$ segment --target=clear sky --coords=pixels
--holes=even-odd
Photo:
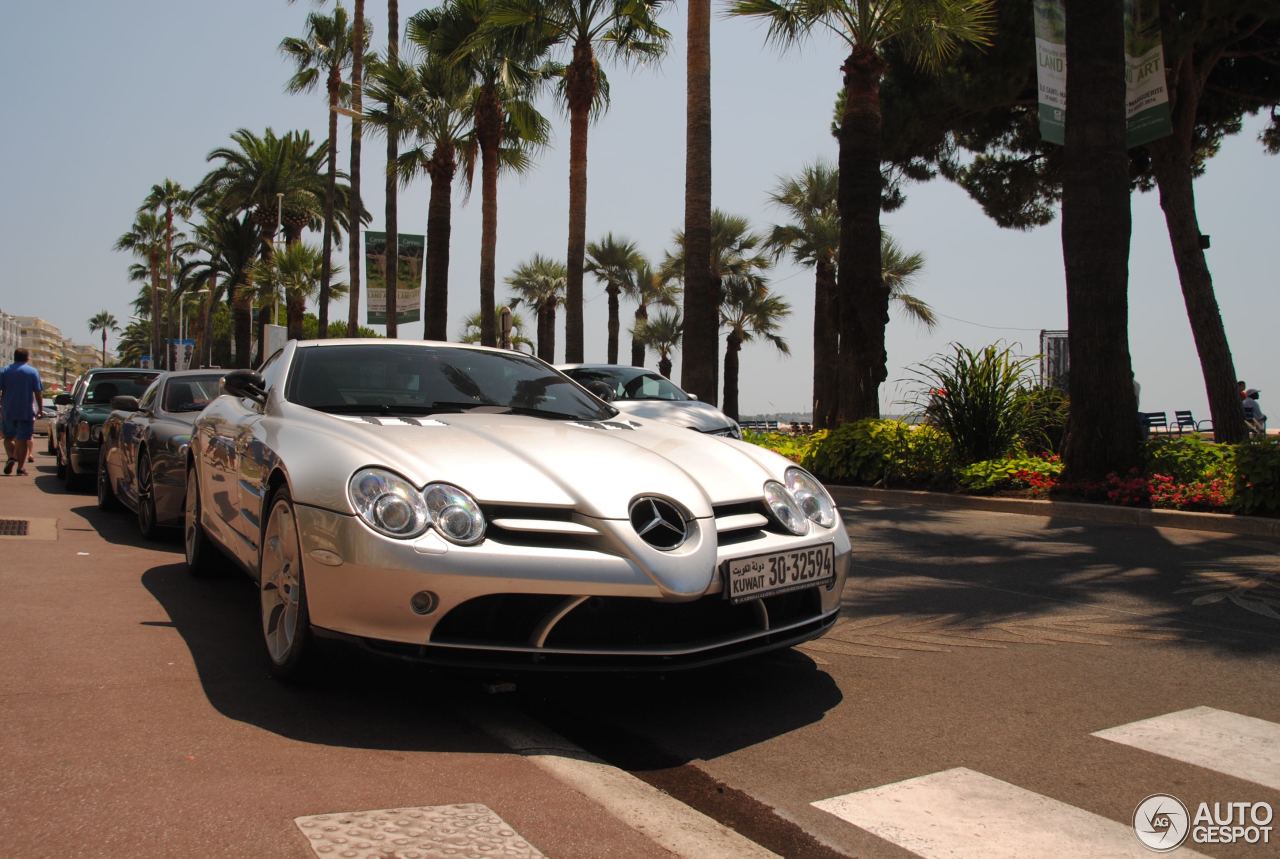
[[[323,140],[326,120],[324,94],[289,96],[282,89],[291,69],[276,48],[282,37],[302,34],[312,3],[277,0],[114,0],[106,4],[82,1],[9,4],[0,38],[0,78],[7,82],[5,134],[0,135],[0,259],[0,310],[50,319],[76,341],[91,342],[86,320],[102,308],[127,321],[136,288],[125,276],[131,259],[110,249],[151,185],[168,177],[190,187],[207,171],[205,156],[237,128],[307,129]],[[1004,339],[1035,353],[1040,329],[1066,327],[1059,223],[1028,232],[1001,231],[961,190],[941,181],[910,188],[908,205],[882,219],[905,249],[924,252],[928,264],[913,289],[943,317],[931,333],[897,317],[888,327],[889,381],[881,391],[886,412],[909,393],[905,369],[958,341],[973,347]],[[780,214],[767,204],[767,193],[781,177],[818,158],[835,159],[836,146],[828,131],[841,60],[840,46],[823,38],[786,55],[763,45],[763,29],[754,22],[717,16],[713,23],[713,184],[715,205],[766,229]],[[637,241],[644,252],[658,260],[683,218],[684,5],[672,3],[661,19],[673,35],[670,55],[657,68],[609,68],[613,107],[590,131],[588,240],[610,231]],[[1280,397],[1270,334],[1280,309],[1275,260],[1280,159],[1264,155],[1256,139],[1262,122],[1255,120],[1224,146],[1195,187],[1202,230],[1213,237],[1208,257],[1238,373],[1253,386]],[[1144,410],[1209,412],[1158,200],[1152,193],[1133,196],[1130,342]],[[502,180],[499,191],[498,295],[507,295],[501,279],[535,252],[564,258],[567,232],[568,123],[548,99],[556,135],[529,176]],[[808,410],[811,374],[812,274],[783,262],[773,273],[776,289],[792,302],[793,314],[783,328],[793,354],[783,359],[768,345],[749,344],[742,354],[742,414]],[[455,199],[450,281],[450,336],[457,336],[462,317],[478,309],[479,196]],[[382,228],[384,142],[366,135],[363,165],[365,204]],[[601,287],[587,278],[586,358],[604,361],[606,304]],[[428,189],[425,179],[401,192],[400,230],[425,233]],[[378,50],[385,47],[385,4],[368,0]],[[348,161],[345,119],[340,127],[340,164]],[[557,359],[563,359],[563,314],[560,314]],[[418,324],[401,327],[401,336],[421,336]],[[345,305],[334,303],[331,318],[345,318]],[[418,6],[401,1],[406,18]]]

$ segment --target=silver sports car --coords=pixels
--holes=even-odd
[[[440,343],[331,340],[288,344],[257,371],[229,372],[220,396],[195,421],[186,480],[185,550],[193,572],[217,566],[222,550],[259,583],[262,634],[274,673],[288,677],[312,660],[314,636],[345,638],[382,652],[444,664],[534,668],[669,669],[708,664],[815,639],[836,621],[851,545],[830,495],[812,476],[772,452],[738,441],[621,414],[545,363],[516,352]]]
[[[109,404],[113,410],[103,425],[101,447],[97,460],[97,492],[99,509],[110,510],[123,504],[136,513],[139,529],[144,537],[155,538],[159,527],[181,525],[186,482],[187,447],[195,418],[206,405],[220,394],[220,380],[226,371],[198,370],[162,373],[139,398],[125,395],[114,397]]]

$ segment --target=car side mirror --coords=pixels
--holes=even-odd
[[[240,398],[249,398],[261,404],[266,401],[266,383],[262,375],[252,370],[240,369],[229,372],[221,381],[222,392]]]
[[[112,398],[110,402],[110,406],[112,410],[131,412],[135,412],[139,410],[139,402],[137,397],[129,395],[119,395]]]
[[[615,391],[614,386],[606,382],[599,380],[587,381],[584,386],[590,393],[607,403],[612,402],[615,398]]]
[[[59,406],[63,406],[72,404],[73,399],[70,394],[62,393],[55,396],[54,401],[55,405]]]
[[[697,395],[691,393],[687,395],[689,400],[693,401],[697,401],[699,399]]]

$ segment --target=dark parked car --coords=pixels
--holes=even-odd
[[[58,476],[64,478],[69,489],[75,487],[85,478],[96,474],[102,427],[111,410],[110,401],[119,395],[140,396],[157,377],[160,371],[134,368],[97,368],[88,371],[78,380],[73,394],[61,394],[54,400],[58,405],[67,407],[64,415],[59,415],[55,454],[57,458]]]
[[[144,537],[154,537],[159,527],[181,525],[186,481],[186,456],[194,421],[207,404],[218,396],[222,371],[199,370],[163,373],[139,398],[127,395],[116,396],[111,403],[113,409],[103,426],[97,473],[98,506],[105,510],[117,508],[122,504],[136,513],[139,529]]]

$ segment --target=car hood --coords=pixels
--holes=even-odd
[[[299,501],[347,511],[346,483],[351,473],[365,466],[383,466],[399,473],[419,487],[434,481],[450,482],[472,494],[480,503],[570,507],[587,516],[624,520],[635,497],[649,493],[670,497],[696,518],[712,517],[712,505],[761,499],[765,480],[780,479],[789,462],[760,448],[658,422],[619,417],[613,421],[579,422],[510,415],[467,413],[412,419],[333,416],[285,403],[272,446],[281,454]]]
[[[77,414],[80,420],[86,421],[91,424],[100,424],[105,422],[112,410],[109,404],[85,404],[79,407]]]
[[[694,400],[679,401],[661,400],[615,400],[610,404],[626,415],[655,420],[697,430],[703,432],[722,430],[731,425],[727,416],[717,408],[705,402]]]

